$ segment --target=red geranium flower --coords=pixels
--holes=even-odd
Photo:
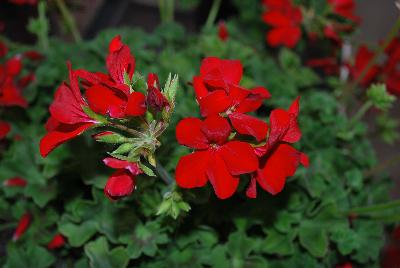
[[[357,80],[359,76],[363,73],[368,64],[375,55],[372,51],[369,50],[366,46],[362,45],[363,46],[360,46],[356,54],[355,61],[354,65],[350,67],[351,74],[354,80]],[[363,77],[360,82],[361,85],[366,86],[367,86],[373,81],[380,71],[380,67],[377,65],[375,65],[371,67]]]
[[[247,90],[239,86],[243,70],[240,62],[235,60],[223,60],[213,57],[209,57],[203,60],[199,76],[194,77],[193,82],[196,95],[200,108],[201,115],[204,117],[221,114],[229,118],[234,128],[241,134],[254,136],[259,141],[265,138],[268,130],[268,125],[257,118],[245,114],[256,110],[261,106],[264,99],[270,98],[270,93],[264,87],[257,87],[251,90]]]
[[[55,98],[49,109],[51,116],[46,124],[46,130],[49,132],[40,140],[40,152],[43,157],[47,156],[51,151],[61,144],[79,135],[90,127],[97,123],[97,121],[91,118],[83,111],[83,107],[88,106],[87,102],[82,97],[79,87],[76,73],[71,68],[71,66],[68,62],[70,84],[64,83],[60,85],[55,94]]]
[[[25,213],[20,219],[18,223],[17,227],[12,238],[13,241],[17,241],[26,231],[31,223],[32,217],[30,213]]]
[[[219,39],[223,40],[221,41],[226,41],[229,37],[229,33],[227,28],[225,22],[221,21],[220,23],[219,21],[218,28],[218,35]]]
[[[52,239],[47,245],[47,248],[50,250],[57,249],[63,247],[65,245],[66,241],[63,235],[59,234],[56,234]]]
[[[335,13],[341,16],[353,21],[353,22],[358,23],[360,22],[360,18],[354,14],[356,6],[354,0],[328,0],[328,3],[332,6],[334,14]]]
[[[217,196],[222,199],[230,197],[235,192],[239,182],[239,175],[252,172],[257,169],[257,158],[251,146],[247,143],[239,141],[231,141],[228,139],[231,133],[231,128],[229,122],[224,118],[215,115],[209,117],[203,121],[196,118],[186,118],[179,122],[176,128],[176,136],[179,143],[195,150],[195,152],[185,156],[180,159],[176,168],[176,181],[179,186],[183,188],[192,188],[205,186],[208,180],[211,183]]]
[[[11,128],[10,124],[4,121],[0,121],[0,140],[3,139],[4,139],[11,129]]]
[[[399,65],[400,59],[400,38],[394,38],[385,50],[386,56],[386,61],[384,65],[382,70],[383,78],[385,81],[388,91],[395,95],[400,96],[400,63]]]
[[[27,185],[27,181],[25,179],[18,177],[15,177],[8,179],[3,182],[3,185],[7,187],[25,187]]]
[[[264,1],[264,5],[267,7],[267,11],[264,12],[262,18],[264,22],[273,28],[267,33],[266,37],[268,44],[274,47],[281,45],[292,48],[298,43],[301,37],[301,23],[303,19],[302,14],[300,8],[293,5],[289,0],[283,1]]]
[[[22,68],[21,56],[15,56],[7,61],[4,65],[0,65],[0,106],[19,106],[23,108],[27,108],[28,104],[24,97],[22,95],[20,90],[17,86],[15,82],[16,77],[20,72]]]
[[[299,98],[297,98],[290,107],[288,111],[281,109],[276,109],[271,112],[270,121],[270,131],[266,145],[255,149],[256,152],[259,157],[259,168],[253,175],[247,193],[248,197],[256,198],[256,181],[266,191],[274,195],[282,191],[287,177],[294,175],[299,164],[301,164],[307,167],[309,163],[308,157],[303,153],[299,152],[288,144],[297,142],[301,137],[301,132],[298,126],[297,119],[299,111]]]
[[[105,195],[112,200],[116,200],[128,195],[131,194],[135,187],[135,176],[143,173],[139,167],[137,163],[130,162],[109,157],[104,159],[103,162],[109,167],[116,169],[116,170],[109,178],[104,189]]]
[[[83,86],[86,91],[85,95],[90,108],[95,112],[99,114],[108,115],[115,118],[122,118],[126,116],[140,116],[144,114],[146,110],[146,98],[144,94],[140,92],[131,92],[129,85],[125,84],[125,77],[131,80],[134,73],[135,65],[135,60],[130,51],[129,47],[121,42],[120,36],[116,36],[111,40],[109,47],[109,53],[106,60],[107,69],[109,74],[99,73],[92,73],[85,70],[77,70],[77,76],[83,79]]]

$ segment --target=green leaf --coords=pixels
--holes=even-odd
[[[263,243],[262,250],[263,252],[271,254],[277,254],[283,256],[293,255],[294,251],[293,242],[294,236],[290,234],[282,234],[272,229],[267,231],[267,236]]]
[[[153,170],[141,162],[139,162],[140,169],[144,172],[147,176],[156,177],[156,176]]]
[[[92,221],[87,221],[80,224],[74,224],[69,222],[65,223],[61,223],[59,226],[59,230],[63,235],[67,237],[69,244],[73,247],[80,247],[93,236],[96,232],[96,223]]]
[[[116,154],[116,155],[120,154],[124,154],[128,153],[135,148],[135,144],[131,143],[125,143],[123,144],[122,144],[115,150],[111,153],[112,155]]]
[[[367,91],[367,96],[368,98],[376,108],[383,110],[388,110],[392,105],[395,102],[396,98],[388,93],[385,84],[372,84]]]
[[[325,256],[327,252],[329,243],[328,237],[326,231],[321,227],[316,227],[316,225],[302,224],[299,228],[299,237],[300,243],[313,257],[321,258]]]
[[[110,252],[108,243],[105,237],[100,237],[93,242],[89,242],[84,248],[85,252],[88,257],[90,261],[90,267],[97,268],[122,268],[127,267],[129,261],[129,257],[127,252],[125,248],[121,247],[114,248]]]
[[[56,188],[54,184],[50,183],[47,185],[32,184],[28,184],[25,189],[25,193],[27,196],[31,196],[34,202],[41,208],[45,207],[46,204],[57,196],[57,193]]]
[[[7,261],[4,267],[7,268],[16,268],[27,267],[44,268],[49,267],[55,262],[55,258],[44,248],[33,244],[25,246],[20,245],[10,244],[7,249]]]

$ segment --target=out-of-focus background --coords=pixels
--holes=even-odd
[[[83,38],[90,39],[103,29],[110,27],[139,27],[150,33],[160,23],[158,0],[90,0],[86,1],[70,0],[67,3],[71,8]],[[396,7],[394,0],[357,0],[357,13],[362,19],[359,32],[355,35],[353,44],[360,42],[373,44],[384,38],[395,21],[399,11]],[[1,5],[0,21],[5,21],[7,26],[4,30],[4,34],[12,40],[23,42],[34,42],[34,36],[27,32],[25,26],[29,17],[36,14],[36,7],[28,5],[16,6],[2,0]],[[187,30],[194,32],[198,31],[205,20],[211,5],[212,0],[202,0],[197,7],[193,9],[193,0],[179,0],[174,18],[185,26]],[[377,150],[380,161],[384,161],[399,151],[400,143],[391,145],[385,144],[377,139],[372,141]],[[59,23],[59,13],[55,12],[50,15],[51,32],[69,39],[68,35]],[[218,19],[226,19],[236,14],[230,0],[223,0]],[[398,175],[400,171],[400,165],[391,165],[390,172],[393,178],[397,179],[397,186],[394,190],[393,196],[400,196],[400,179]],[[400,117],[400,106],[392,110],[396,117]]]

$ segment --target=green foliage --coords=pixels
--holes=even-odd
[[[319,77],[316,73],[302,64],[301,57],[293,50],[281,49],[270,55],[263,50],[264,37],[261,33],[259,1],[234,1],[241,9],[238,20],[227,23],[233,35],[226,43],[216,38],[215,29],[193,36],[177,24],[164,24],[150,35],[138,30],[122,29],[108,30],[99,34],[95,39],[77,44],[69,44],[56,39],[50,40],[49,49],[44,51],[46,58],[36,70],[37,82],[25,90],[33,95],[30,109],[6,111],[4,116],[12,122],[13,134],[22,135],[22,140],[6,142],[1,153],[0,182],[18,175],[28,180],[28,186],[22,189],[1,187],[0,193],[0,219],[15,224],[24,211],[32,212],[34,221],[18,243],[8,242],[7,257],[0,261],[7,267],[51,267],[56,264],[78,267],[315,267],[333,267],[343,259],[357,263],[361,267],[377,266],[384,224],[367,218],[356,219],[350,224],[346,212],[351,208],[388,201],[390,185],[385,177],[377,180],[364,176],[364,171],[372,168],[377,162],[372,146],[366,137],[367,127],[358,120],[352,129],[340,136],[344,129],[348,130],[349,118],[342,112],[331,86],[343,86],[337,80]],[[195,116],[198,110],[192,87],[188,85],[197,72],[202,58],[209,55],[239,59],[243,62],[245,73],[242,84],[249,87],[264,85],[274,97],[265,102],[259,117],[267,121],[265,114],[275,107],[288,107],[295,97],[301,95],[301,109],[299,121],[302,130],[301,149],[309,155],[311,165],[308,170],[301,168],[287,183],[283,192],[275,197],[260,191],[256,200],[246,199],[243,189],[230,200],[216,200],[209,189],[179,190],[161,180],[160,173],[173,174],[178,159],[189,150],[176,144],[174,125],[184,116]],[[149,177],[136,177],[137,189],[132,196],[117,202],[108,201],[101,190],[110,171],[98,164],[108,151],[117,158],[131,157],[132,144],[118,133],[99,137],[104,144],[96,145],[87,137],[81,137],[57,149],[44,160],[38,154],[38,142],[44,132],[43,125],[47,116],[47,108],[59,83],[67,77],[66,60],[71,60],[74,69],[83,68],[93,71],[103,71],[108,42],[115,34],[120,34],[134,53],[142,74],[136,73],[130,83],[134,90],[144,91],[146,87],[144,77],[151,72],[158,73],[162,81],[167,81],[163,89],[169,101],[175,102],[174,113],[171,118],[170,127],[160,139],[162,145],[157,154],[156,170],[150,165],[155,163],[149,158],[149,164],[141,163],[141,168]],[[380,86],[374,86],[367,94],[378,108],[386,108],[391,101]],[[44,248],[54,234],[59,232],[67,238],[67,247],[51,252]],[[235,27],[239,21],[244,26],[254,24],[247,34],[240,35],[240,27]],[[109,144],[119,144],[113,152]],[[158,163],[162,163],[166,170],[160,171]],[[310,5],[318,5],[319,1],[308,1]],[[189,1],[188,8],[196,1]]]
[[[391,95],[387,92],[386,85],[384,84],[373,84],[367,91],[367,95],[368,99],[372,102],[373,106],[379,109],[384,110],[388,110],[394,102],[397,99],[392,95]]]

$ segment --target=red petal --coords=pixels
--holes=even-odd
[[[32,219],[32,218],[31,214],[27,213],[25,213],[20,219],[18,223],[18,225],[14,233],[12,240],[15,241],[19,239],[21,235],[23,235],[26,231],[29,226]]]
[[[32,50],[24,52],[24,57],[31,59],[29,60],[34,60],[34,61],[38,60],[42,60],[44,57],[43,55],[36,51]]]
[[[8,60],[5,64],[6,70],[8,75],[13,76],[15,76],[20,73],[21,69],[22,69],[22,65],[21,58],[20,56],[14,56],[14,57]]]
[[[225,91],[221,90],[215,90],[199,100],[200,109],[202,117],[207,117],[211,115],[216,115],[220,113],[224,112],[231,106],[232,102],[231,98],[230,97],[226,95]]]
[[[211,86],[222,87],[228,86],[230,84],[239,84],[243,73],[243,68],[241,62],[238,60],[223,60],[216,57],[206,57],[202,62],[200,69],[201,76],[203,76],[205,82]]]
[[[161,112],[163,108],[169,106],[169,103],[167,99],[161,92],[158,88],[156,88],[153,86],[149,86],[148,89],[146,101],[148,106],[156,112]]]
[[[231,133],[231,128],[229,123],[228,120],[222,117],[215,115],[217,116],[211,116],[205,119],[201,127],[201,130],[207,138],[207,140],[211,143],[213,143],[222,144],[226,142],[228,138]]]
[[[55,129],[49,132],[41,139],[40,144],[40,152],[43,158],[45,157],[53,150],[58,146],[63,143],[79,135],[93,125],[95,123],[84,123],[80,124],[71,125],[61,124]]]
[[[25,100],[20,91],[14,84],[12,77],[7,77],[3,83],[2,86],[2,91],[0,95],[0,106],[19,106],[25,109],[28,105],[27,101]]]
[[[115,158],[109,157],[104,159],[103,158],[103,162],[109,167],[116,169],[125,169],[129,171],[132,175],[138,175],[143,173],[138,164],[134,162],[129,162],[125,160],[120,160]]]
[[[51,250],[63,247],[64,246],[66,242],[64,236],[63,236],[60,234],[56,234],[50,242],[48,243],[47,247],[50,251]]]
[[[0,57],[4,57],[8,52],[8,49],[6,45],[4,45],[6,44],[0,41]]]
[[[0,140],[6,137],[6,136],[9,132],[11,129],[11,128],[10,124],[4,121],[0,121]]]
[[[279,27],[285,26],[289,26],[291,23],[291,18],[287,16],[281,12],[276,10],[270,10],[272,11],[265,12],[262,17],[263,21],[268,24],[272,26]]]
[[[228,39],[229,35],[229,33],[225,23],[224,22],[220,22],[218,25],[218,36],[222,41],[226,41]]]
[[[204,84],[203,80],[200,76],[196,76],[194,77],[193,78],[193,85],[195,92],[197,101],[198,101],[202,98],[208,95],[210,93]]]
[[[251,92],[248,90],[238,85],[231,85],[229,88],[229,96],[232,100],[232,105],[236,106],[238,105],[248,97]]]
[[[231,141],[222,146],[218,152],[224,161],[227,168],[231,175],[238,175],[252,172],[256,170],[258,166],[258,159],[255,154],[253,148],[247,143],[239,141]]]
[[[200,151],[181,157],[177,165],[175,174],[176,180],[177,185],[183,188],[191,188],[200,187],[204,186],[207,182],[206,170],[209,164],[210,157],[210,153],[207,149],[206,151]]]
[[[294,26],[286,29],[286,34],[284,40],[283,39],[283,44],[290,48],[294,48],[297,44],[301,38],[301,28],[299,27]]]
[[[154,87],[158,89],[162,88],[160,86],[159,80],[157,74],[153,73],[149,73],[147,79],[147,83],[148,87]]]
[[[108,71],[115,82],[122,84],[124,84],[124,75],[126,72],[131,80],[132,78],[135,67],[135,58],[131,54],[129,47],[122,43],[120,44],[116,41],[113,42],[117,44],[113,44],[109,47],[113,49],[119,47],[119,49],[111,51],[110,52],[106,59],[106,63]]]
[[[224,161],[219,154],[213,154],[213,157],[211,157],[207,171],[208,178],[211,183],[218,198],[225,199],[231,197],[235,192],[239,183],[239,179],[231,175],[228,170],[226,166]]]
[[[109,53],[113,53],[121,49],[124,44],[123,44],[121,40],[121,36],[119,35],[118,35],[114,37],[111,41],[109,45]]]
[[[103,115],[110,114],[110,116],[119,118],[124,116],[124,109],[126,105],[126,99],[124,99],[124,95],[112,90],[112,89],[99,85],[94,85],[87,90],[85,94],[90,108],[95,112]]]
[[[25,187],[27,185],[27,181],[24,179],[20,177],[15,177],[8,179],[3,182],[3,185],[7,187]]]
[[[275,47],[280,45],[283,44],[285,38],[286,32],[284,28],[273,28],[275,29],[271,29],[267,34],[266,39],[267,37],[267,42],[270,46]]]
[[[271,95],[268,90],[263,87],[259,86],[250,90],[250,92],[246,98],[240,102],[235,111],[241,113],[246,113],[250,112],[255,111],[262,105],[263,100],[268,99],[272,96]]]
[[[125,112],[126,116],[141,116],[145,113],[147,108],[146,105],[146,97],[143,93],[139,92],[132,92],[129,96],[128,101]]]
[[[233,126],[238,132],[239,133],[245,135],[250,135],[254,137],[259,141],[263,140],[266,138],[268,131],[268,124],[265,122],[257,118],[244,114],[235,112],[229,115],[229,118]]]
[[[118,170],[110,176],[105,186],[104,191],[105,195],[111,199],[116,200],[131,194],[135,187],[135,184],[134,177],[132,174],[125,170]]]
[[[249,184],[247,189],[246,192],[246,196],[249,198],[256,198],[257,196],[257,189],[256,180],[254,176],[252,176],[252,177]]]
[[[176,137],[180,145],[184,145],[191,148],[198,149],[205,149],[209,147],[207,138],[206,137],[201,130],[201,127],[203,123],[200,119],[194,118],[185,118],[178,123],[176,127]]]
[[[261,187],[265,190],[274,195],[280,192],[283,188],[287,177],[294,175],[298,166],[304,158],[303,154],[292,147],[286,144],[279,144],[273,152],[267,157],[261,160],[263,162],[258,170],[256,178]]]

